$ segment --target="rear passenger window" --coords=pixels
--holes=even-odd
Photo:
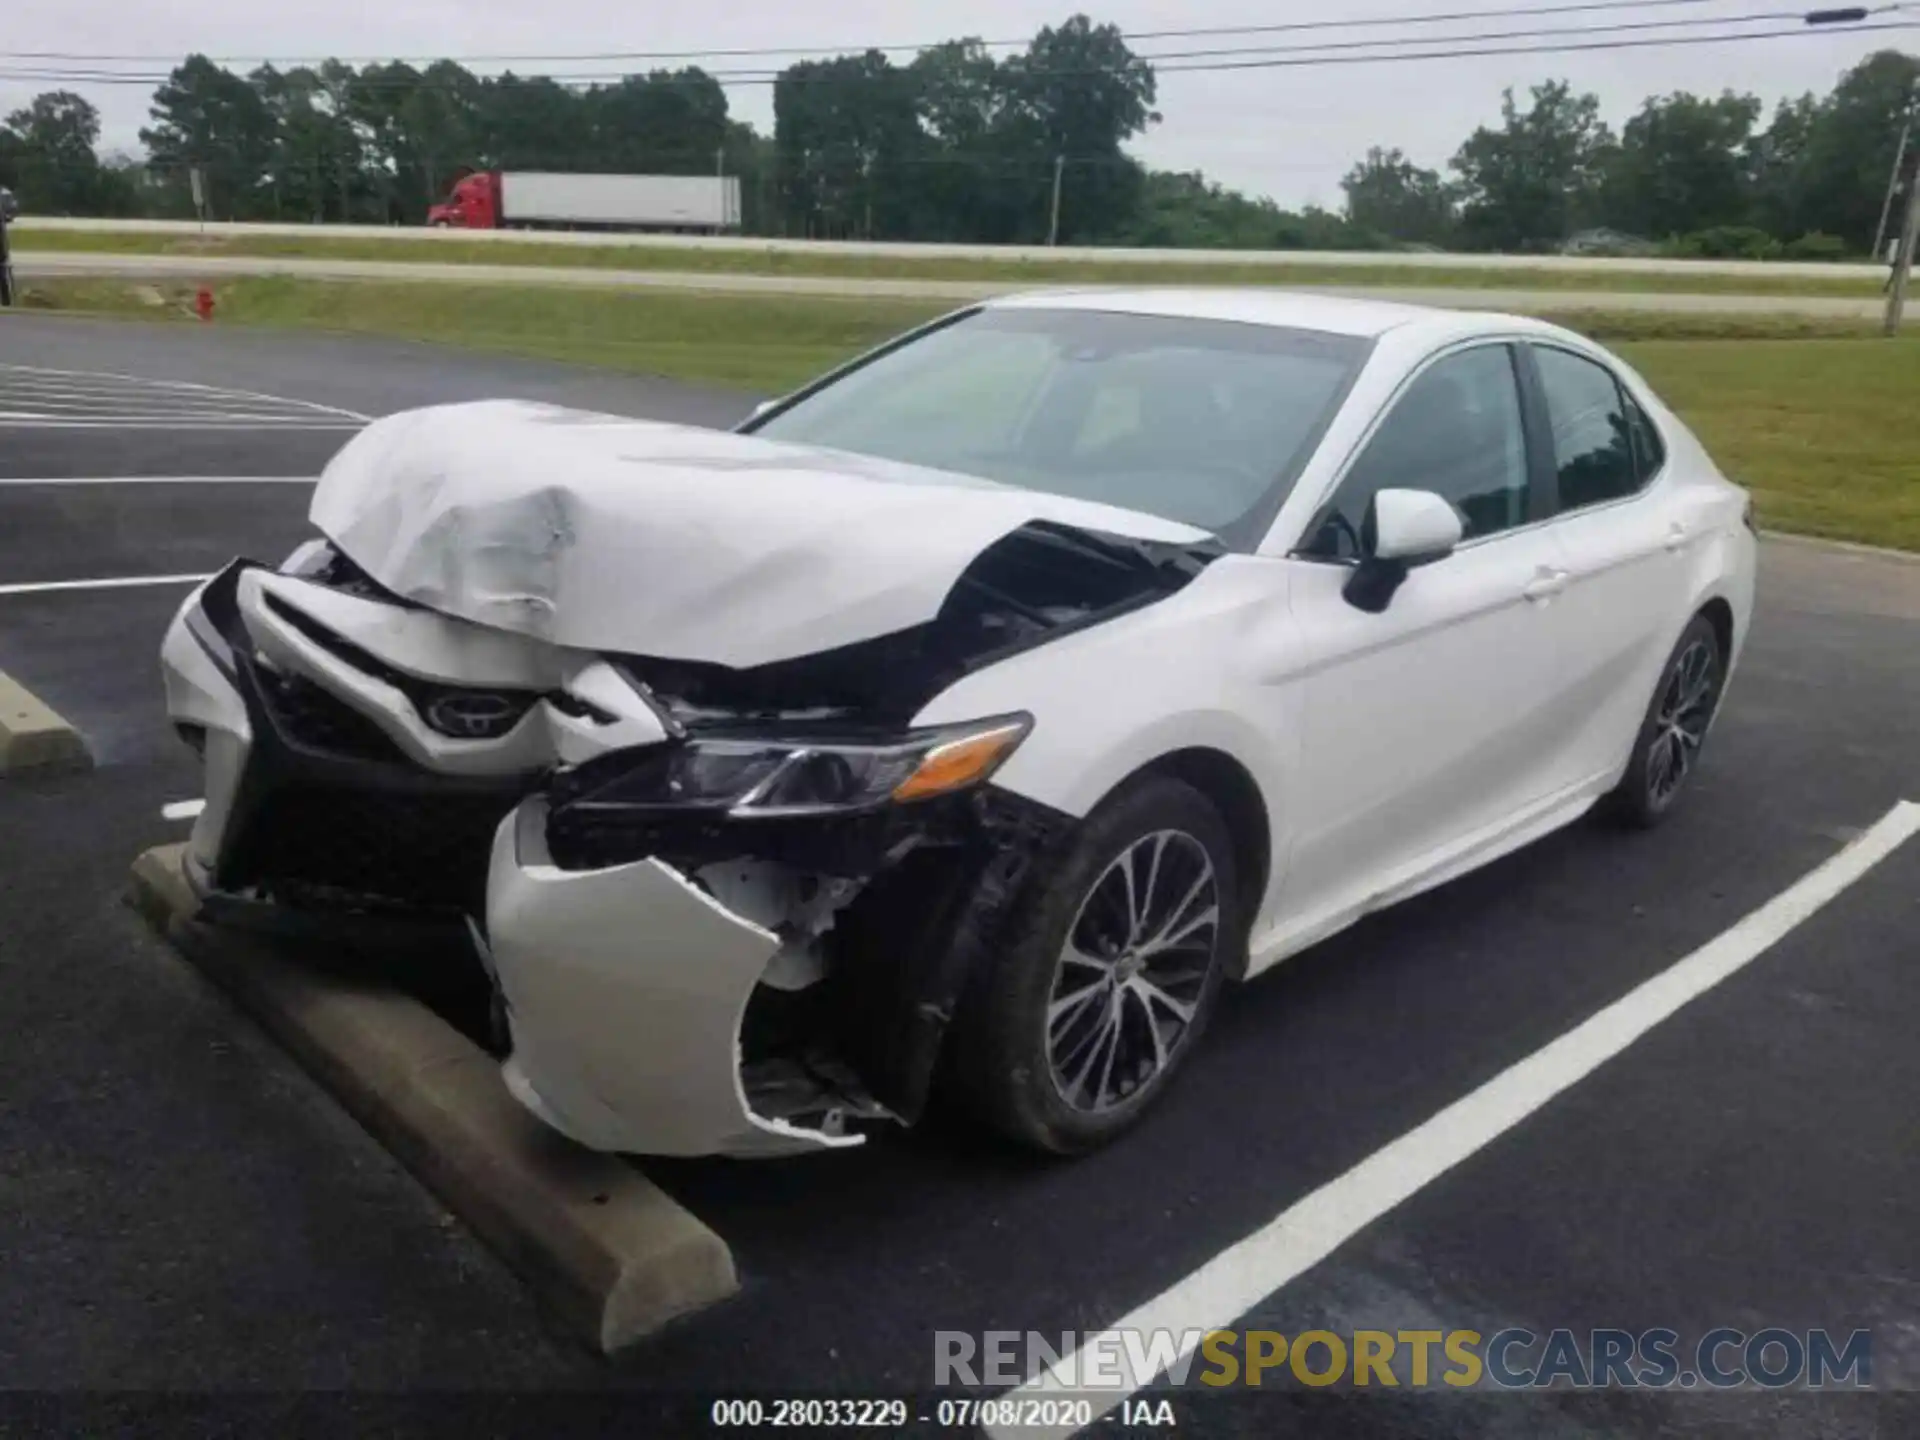
[[[1378,490],[1389,488],[1430,490],[1452,502],[1462,515],[1466,537],[1489,535],[1521,525],[1528,519],[1528,476],[1525,439],[1512,353],[1507,345],[1488,345],[1443,358],[1417,377],[1395,402],[1309,534],[1301,553],[1327,559],[1357,559],[1361,553],[1361,533],[1371,499]]]
[[[1643,485],[1661,470],[1666,458],[1664,444],[1657,428],[1647,413],[1627,394],[1625,401],[1639,479]]]
[[[1636,460],[1635,427],[1628,412],[1638,415],[1611,372],[1598,364],[1564,350],[1536,346],[1535,354],[1550,420],[1561,510],[1572,510],[1634,495],[1651,469],[1643,470]],[[1651,435],[1651,427],[1640,414],[1640,425]]]

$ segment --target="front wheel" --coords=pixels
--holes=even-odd
[[[1665,665],[1620,784],[1609,796],[1606,805],[1615,818],[1638,828],[1651,828],[1670,814],[1695,769],[1724,688],[1726,660],[1715,628],[1704,616],[1696,615],[1686,628]]]
[[[1001,952],[971,992],[955,1030],[951,1071],[962,1103],[994,1128],[1027,1146],[1060,1155],[1090,1151],[1128,1129],[1163,1092],[1205,1029],[1231,950],[1239,941],[1237,883],[1230,835],[1216,808],[1192,786],[1156,775],[1126,787],[1095,810],[1061,863],[1016,905]]]

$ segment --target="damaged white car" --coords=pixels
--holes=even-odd
[[[560,1131],[598,1149],[689,1155],[837,1147],[922,1113],[935,1084],[1015,1139],[1055,1152],[1087,1150],[1136,1121],[1194,1049],[1225,980],[1248,977],[1375,909],[1490,861],[1603,801],[1643,824],[1666,814],[1693,768],[1751,618],[1755,551],[1748,501],[1629,367],[1581,338],[1538,322],[1269,293],[1211,291],[1022,296],[952,315],[767,408],[732,435],[503,401],[402,413],[369,426],[326,469],[311,506],[319,536],[279,567],[240,560],[186,601],[163,646],[171,718],[204,757],[207,802],[190,839],[190,872],[208,917],[460,926],[499,994],[512,1093]]]

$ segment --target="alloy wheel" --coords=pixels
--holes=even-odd
[[[1654,722],[1655,734],[1647,755],[1646,776],[1649,801],[1656,810],[1670,803],[1693,768],[1714,713],[1718,690],[1718,662],[1713,646],[1703,639],[1690,644],[1670,669]]]
[[[1046,1015],[1048,1064],[1057,1093],[1074,1109],[1091,1112],[1110,1110],[1137,1095],[1163,1073],[1192,1027],[1213,961],[1221,926],[1221,890],[1213,862],[1201,842],[1183,831],[1162,830],[1139,838],[1109,864],[1084,897],[1057,962]]]

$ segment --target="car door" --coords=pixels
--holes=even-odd
[[[1552,613],[1564,580],[1527,443],[1517,346],[1483,342],[1441,353],[1402,387],[1290,557],[1294,616],[1305,648],[1298,782],[1288,804],[1292,848],[1280,904],[1282,927],[1306,937],[1419,882],[1511,826],[1550,791],[1563,722],[1552,702],[1557,636]],[[1383,488],[1432,489],[1462,514],[1466,537],[1453,555],[1412,570],[1382,613],[1366,613],[1343,596],[1373,494]]]
[[[1569,584],[1557,603],[1568,641],[1561,651],[1561,687],[1567,724],[1557,779],[1562,787],[1608,779],[1627,755],[1665,656],[1686,617],[1689,549],[1697,541],[1664,488],[1655,482],[1665,463],[1665,446],[1654,423],[1611,369],[1595,357],[1538,341],[1525,348],[1554,473],[1556,519],[1549,527],[1562,553]]]

